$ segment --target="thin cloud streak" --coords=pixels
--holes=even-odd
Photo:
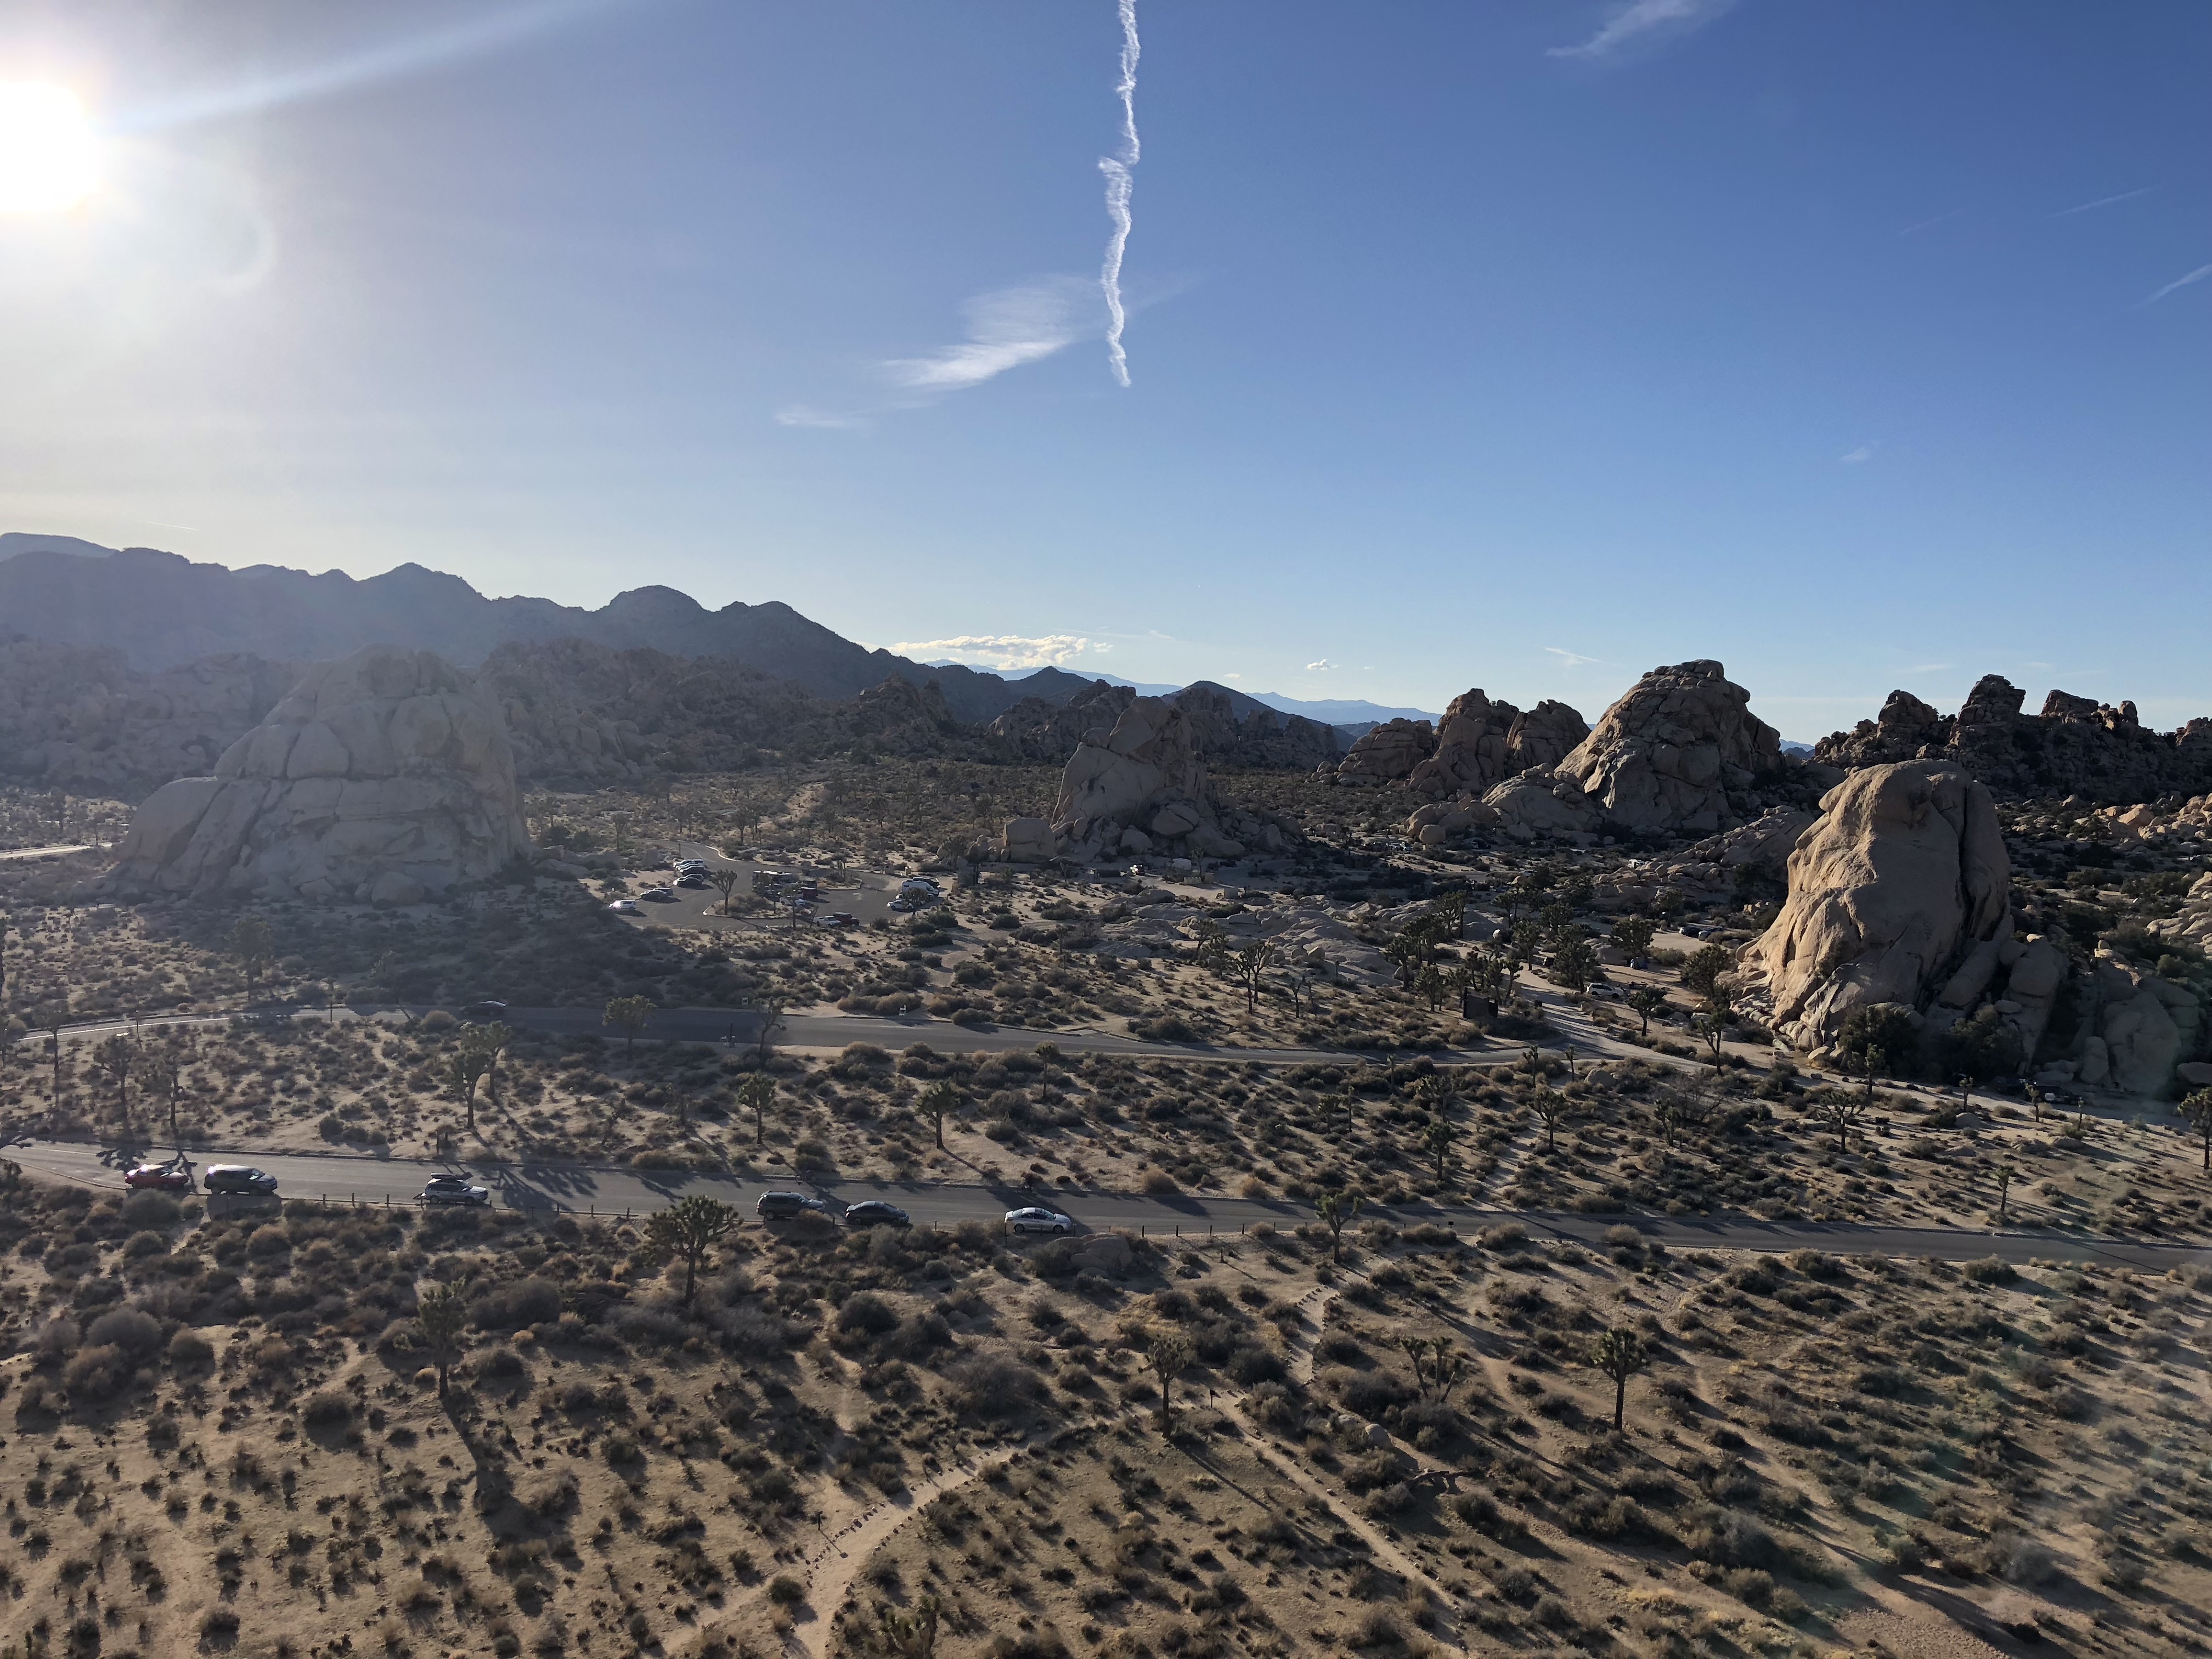
[[[2199,267],[2160,288],[2138,304],[2136,308],[2142,308],[2159,301],[2174,292],[2212,276],[2212,263]]]
[[[2134,199],[2153,192],[2157,186],[2146,186],[2087,202],[2047,216],[2054,220],[2088,212]]]
[[[1838,458],[1840,465],[1856,465],[1862,464],[1871,459],[1879,446],[1869,441]]]
[[[1123,340],[1127,318],[1121,287],[1121,270],[1133,222],[1132,204],[1133,185],[1132,170],[1140,159],[1140,144],[1133,111],[1137,68],[1140,54],[1134,0],[1118,0],[1118,14],[1123,37],[1120,62],[1121,76],[1115,88],[1123,109],[1121,146],[1118,157],[1100,158],[1098,166],[1106,180],[1106,206],[1112,228],[1102,266],[1100,281],[1108,313],[1106,337],[1111,373],[1124,389],[1131,385]]]
[[[1543,650],[1559,658],[1563,667],[1571,669],[1585,665],[1619,666],[1607,660],[1572,652],[1560,647],[1545,647]]]
[[[1635,0],[1608,19],[1589,40],[1578,46],[1549,48],[1547,57],[1600,58],[1662,31],[1684,34],[1711,22],[1732,8],[1735,0]]]
[[[1010,369],[1051,356],[1079,338],[1082,332],[1066,281],[1057,281],[1010,288],[980,295],[967,304],[968,339],[924,357],[888,360],[882,367],[891,384],[919,392],[950,392],[977,386]]]

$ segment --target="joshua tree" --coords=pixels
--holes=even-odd
[[[765,1111],[775,1099],[775,1084],[766,1073],[757,1072],[747,1077],[738,1091],[738,1101],[741,1107],[751,1112],[755,1121],[757,1147],[764,1145],[765,1131],[764,1125]]]
[[[1627,915],[1617,921],[1611,930],[1613,941],[1632,963],[1647,959],[1656,927],[1654,919],[1640,915]]]
[[[755,1036],[755,1050],[757,1063],[763,1068],[774,1056],[775,1035],[783,1026],[783,1014],[787,1002],[781,994],[771,994],[761,998],[757,1005],[760,1014],[760,1023]]]
[[[1707,1114],[1707,1103],[1704,1096],[1694,1091],[1678,1088],[1669,1090],[1662,1095],[1652,1109],[1654,1117],[1661,1131],[1662,1145],[1671,1147],[1680,1130],[1704,1123]]]
[[[1171,1426],[1171,1387],[1174,1381],[1191,1363],[1195,1352],[1191,1339],[1178,1328],[1159,1328],[1151,1334],[1146,1351],[1146,1362],[1158,1378],[1160,1399],[1159,1410],[1161,1428],[1164,1433]]]
[[[95,1047],[93,1058],[95,1067],[113,1083],[117,1090],[118,1110],[123,1139],[127,1142],[130,1138],[130,1123],[128,1087],[131,1078],[140,1060],[140,1050],[137,1042],[128,1036],[118,1034],[103,1040]]]
[[[1591,1348],[1591,1362],[1616,1382],[1616,1393],[1613,1419],[1616,1433],[1624,1428],[1626,1385],[1630,1377],[1644,1367],[1647,1357],[1644,1340],[1635,1330],[1626,1327],[1614,1327],[1600,1336]]]
[[[1330,1233],[1332,1243],[1332,1263],[1340,1262],[1341,1234],[1346,1224],[1356,1217],[1361,1205],[1361,1198],[1355,1193],[1329,1193],[1322,1194],[1316,1202],[1317,1215]]]
[[[1413,1373],[1418,1398],[1441,1405],[1448,1403],[1449,1395],[1466,1370],[1466,1356],[1455,1350],[1449,1339],[1440,1336],[1433,1339],[1410,1336],[1400,1338],[1400,1346],[1407,1354]]]
[[[935,1146],[939,1151],[944,1149],[944,1124],[947,1115],[957,1111],[960,1098],[957,1087],[948,1079],[940,1079],[933,1083],[921,1093],[918,1103],[921,1109],[928,1115],[932,1121]]]
[[[1860,1125],[1867,1112],[1867,1102],[1863,1097],[1854,1096],[1839,1088],[1821,1091],[1809,1101],[1806,1114],[1816,1122],[1837,1133],[1839,1153],[1848,1153],[1850,1133]]]
[[[605,1005],[602,1023],[622,1029],[625,1036],[625,1058],[633,1054],[635,1037],[646,1028],[658,1006],[649,998],[639,995],[614,998]]]
[[[740,1212],[733,1206],[702,1194],[693,1194],[650,1218],[645,1225],[648,1249],[660,1260],[681,1260],[684,1267],[683,1301],[688,1310],[693,1302],[698,1270],[705,1264],[715,1245],[739,1225]]]
[[[230,931],[227,940],[228,953],[236,960],[246,981],[247,1006],[253,1003],[258,981],[274,953],[274,935],[268,923],[258,915],[249,915],[240,917]]]
[[[1871,1101],[1876,1072],[1896,1070],[1911,1053],[1917,1039],[1908,1012],[1895,1004],[1875,1004],[1854,1008],[1844,1020],[1834,1048],[1840,1060],[1849,1069],[1863,1076],[1866,1098]]]
[[[1997,1184],[1998,1196],[1997,1220],[2001,1226],[2008,1224],[2009,1188],[2018,1173],[2010,1164],[1999,1164],[1992,1172]]]
[[[181,1155],[180,1107],[187,1066],[193,1056],[189,1038],[173,1036],[147,1046],[142,1057],[141,1067],[147,1088],[166,1097],[171,1138]]]
[[[1639,1016],[1639,1040],[1648,1038],[1650,1020],[1652,1015],[1666,1006],[1668,1000],[1665,992],[1656,986],[1641,986],[1630,993],[1626,1000],[1627,1006]]]
[[[498,1067],[501,1056],[514,1038],[515,1031],[502,1022],[490,1022],[481,1025],[471,1027],[463,1038],[464,1046],[471,1048],[483,1059],[487,1098],[495,1106],[498,1103]]]
[[[1267,974],[1275,962],[1277,947],[1273,939],[1256,939],[1228,955],[1227,971],[1230,977],[1243,988],[1246,995],[1248,1018],[1256,1013],[1256,1001]]]
[[[1531,1101],[1531,1110],[1545,1130],[1547,1155],[1556,1153],[1556,1131],[1567,1117],[1571,1105],[1565,1095],[1546,1086],[1538,1090]]]
[[[933,1659],[943,1608],[935,1596],[923,1595],[909,1611],[901,1611],[887,1605],[878,1607],[881,1644],[891,1659]]]
[[[741,868],[730,868],[710,872],[709,880],[721,896],[720,911],[726,916],[732,914],[735,890],[749,880],[748,872]]]
[[[442,1283],[419,1295],[415,1321],[419,1333],[432,1354],[437,1376],[437,1389],[441,1399],[447,1395],[451,1366],[458,1356],[458,1346],[468,1317],[465,1295],[457,1285]]]
[[[1702,946],[1686,961],[1680,970],[1680,983],[1701,996],[1710,995],[1720,977],[1730,969],[1733,960],[1727,949],[1715,944],[1708,944]]]
[[[1693,1020],[1694,1030],[1700,1039],[1709,1048],[1712,1063],[1717,1068],[1722,1062],[1725,1034],[1731,1024],[1729,1015],[1723,1010],[1709,1010],[1697,1014]]]
[[[1548,975],[1556,983],[1577,994],[1586,990],[1597,976],[1600,967],[1597,948],[1585,937],[1577,933],[1562,938],[1554,949]]]
[[[1425,1126],[1422,1134],[1423,1143],[1435,1160],[1436,1179],[1439,1188],[1443,1184],[1452,1149],[1461,1136],[1461,1130],[1440,1112]]]
[[[2185,1121],[2196,1129],[2201,1138],[2203,1170],[2212,1173],[2212,1088],[2200,1088],[2192,1091],[2179,1103],[2178,1109]]]
[[[488,1058],[479,1047],[465,1040],[452,1053],[447,1063],[447,1080],[458,1103],[464,1107],[465,1130],[475,1133],[474,1102],[477,1089],[489,1066]]]

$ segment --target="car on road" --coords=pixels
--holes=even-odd
[[[188,1191],[192,1189],[192,1178],[188,1166],[176,1164],[137,1165],[124,1175],[125,1184],[133,1188],[177,1191]]]
[[[1072,1218],[1043,1206],[1024,1206],[1006,1212],[1005,1222],[1009,1232],[1017,1234],[1030,1233],[1068,1234],[1073,1231],[1076,1224]]]
[[[882,1200],[865,1200],[846,1208],[842,1218],[847,1228],[857,1230],[882,1225],[901,1228],[911,1227],[911,1219],[907,1212],[901,1207]]]
[[[841,912],[829,913],[823,920],[828,924],[837,927],[857,926],[857,917],[851,913]]]
[[[762,1194],[756,1203],[756,1213],[764,1220],[792,1218],[809,1212],[826,1215],[830,1207],[823,1200],[806,1194],[789,1191],[770,1191]]]
[[[276,1192],[279,1184],[276,1177],[256,1167],[231,1164],[210,1165],[203,1173],[203,1186],[209,1194],[234,1194],[271,1195]]]
[[[675,901],[676,894],[672,889],[665,885],[656,885],[645,890],[638,896],[641,900],[657,902],[667,902]]]
[[[437,1176],[430,1178],[418,1195],[419,1200],[428,1205],[476,1206],[489,1206],[492,1200],[489,1188],[470,1183],[465,1178],[457,1176]]]
[[[497,1020],[504,1018],[508,1010],[508,1006],[505,1001],[494,999],[486,999],[468,1005],[461,1011],[464,1017],[471,1020]]]
[[[634,900],[624,898],[611,902],[606,908],[611,913],[624,915],[635,915],[642,914],[639,906]]]

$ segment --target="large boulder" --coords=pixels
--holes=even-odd
[[[1371,787],[1407,779],[1435,747],[1436,732],[1428,720],[1396,717],[1376,725],[1358,738],[1335,768],[1335,779],[1340,784]]]
[[[1717,661],[1698,660],[1651,671],[1607,711],[1589,737],[1558,763],[1557,776],[1579,787],[1607,826],[1626,831],[1714,831],[1750,811],[1753,786],[1783,769],[1779,733],[1748,713],[1748,692],[1729,681]]]
[[[1978,1001],[1994,985],[2002,942],[2011,939],[2008,861],[1990,795],[1955,765],[1911,761],[1856,772],[1821,798],[1822,817],[1798,839],[1788,861],[1789,896],[1775,922],[1746,952],[1745,969],[1763,983],[1775,1030],[1801,1050],[1818,1051],[1830,1044],[1853,1007],[1882,1002],[1923,1008],[1961,971],[1989,972],[1960,1006]]]
[[[1066,763],[1050,825],[1079,857],[1117,850],[1125,828],[1137,827],[1155,842],[1167,842],[1201,855],[1234,856],[1243,848],[1220,831],[1206,768],[1188,714],[1162,698],[1139,698],[1131,702],[1109,732],[1086,737]]]
[[[406,902],[495,875],[532,854],[500,702],[436,655],[374,645],[314,669],[255,727],[223,752],[210,776],[177,780],[157,791],[141,806],[106,886],[114,891],[387,902]]]
[[[1434,800],[1461,795],[1479,796],[1500,781],[1534,767],[1555,764],[1588,736],[1589,729],[1576,709],[1551,699],[1524,713],[1510,702],[1492,700],[1478,687],[1452,700],[1437,729],[1433,750],[1413,766],[1406,780],[1412,793]],[[1389,725],[1407,728],[1376,743],[1375,757],[1363,764],[1363,775],[1396,763],[1401,744],[1419,732],[1424,723],[1398,721]],[[1378,726],[1368,738],[1387,730]],[[1344,781],[1374,781],[1364,776]]]
[[[1009,819],[1004,826],[1001,849],[1003,858],[1011,862],[1035,864],[1048,863],[1059,855],[1059,841],[1048,822],[1032,816]]]

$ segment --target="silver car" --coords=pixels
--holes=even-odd
[[[1076,1224],[1071,1217],[1042,1206],[1024,1206],[1006,1212],[1005,1222],[1010,1233],[1043,1233],[1062,1235],[1073,1233]]]
[[[420,1201],[428,1205],[452,1205],[487,1207],[492,1200],[489,1188],[471,1184],[461,1176],[441,1176],[431,1178],[418,1195]]]

